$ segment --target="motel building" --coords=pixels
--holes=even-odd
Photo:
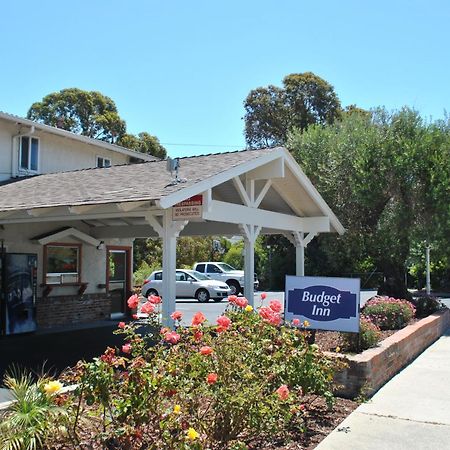
[[[132,290],[132,246],[134,238],[161,238],[163,245],[163,322],[171,326],[170,313],[175,310],[176,241],[179,236],[243,236],[245,244],[245,293],[251,304],[253,297],[254,247],[256,238],[261,234],[285,235],[296,249],[296,275],[304,275],[304,249],[318,233],[344,233],[344,228],[288,151],[282,147],[179,158],[176,171],[176,165],[108,143],[91,139],[0,112],[0,261],[1,265],[0,300],[0,335],[9,335],[122,317],[128,314],[126,301]]]

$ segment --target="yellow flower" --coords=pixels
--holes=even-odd
[[[44,391],[49,395],[55,394],[61,390],[63,386],[61,382],[57,381],[50,381],[44,385]]]
[[[305,320],[303,323],[303,325],[305,328],[310,326],[310,325],[309,321]]]
[[[194,429],[191,427],[190,427],[187,432],[187,438],[192,441],[198,438],[199,437],[199,433]]]
[[[177,405],[174,406],[173,413],[176,414],[180,414],[181,412],[181,406],[177,404]]]
[[[339,353],[341,349],[340,349],[339,345],[337,348],[336,346],[335,352],[338,353]]]
[[[247,305],[245,308],[245,311],[249,312],[253,311],[253,307],[251,305]]]

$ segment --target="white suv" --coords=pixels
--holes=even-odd
[[[194,264],[193,269],[208,276],[212,279],[223,281],[229,286],[233,295],[236,295],[243,291],[244,279],[244,271],[238,270],[227,264],[222,262],[202,262]],[[258,289],[259,282],[255,273],[254,282],[254,290]]]

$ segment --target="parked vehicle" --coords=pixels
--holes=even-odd
[[[236,295],[243,291],[244,279],[244,271],[235,269],[228,264],[221,262],[202,262],[194,264],[193,269],[208,276],[212,279],[226,282],[229,287],[230,287],[232,295]],[[259,286],[259,282],[255,273],[254,278],[254,289],[257,290]]]
[[[184,270],[178,269],[176,272],[176,298],[196,298],[200,303],[208,302],[211,297],[217,303],[231,295],[231,290],[225,282],[214,280],[203,274],[192,270]],[[160,270],[152,273],[144,282],[141,292],[146,297],[153,295],[160,295],[162,287],[162,271]]]

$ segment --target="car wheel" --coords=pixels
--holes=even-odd
[[[152,288],[150,289],[146,292],[145,298],[147,299],[147,298],[152,295],[159,296],[158,291],[156,291],[156,290]]]
[[[200,289],[196,292],[195,296],[198,301],[202,303],[205,303],[209,301],[210,297],[209,292],[205,289]]]
[[[240,286],[238,282],[234,280],[231,280],[228,282],[227,283],[231,290],[230,295],[238,295],[240,291]]]

